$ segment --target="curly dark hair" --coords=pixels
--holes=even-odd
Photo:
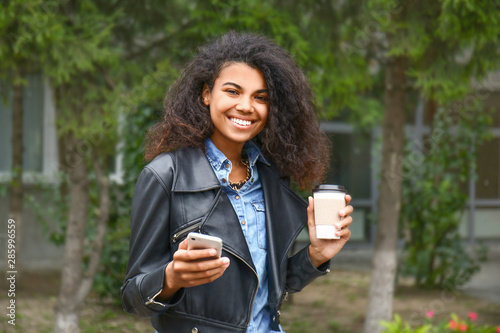
[[[172,84],[164,101],[164,118],[151,128],[146,138],[145,158],[149,161],[161,153],[178,149],[182,147],[204,147],[204,140],[213,134],[213,125],[208,107],[202,102],[202,93],[205,82],[212,91],[216,79],[222,70],[231,63],[243,63],[262,72],[268,89],[269,111],[266,128],[253,139],[261,148],[263,154],[275,164],[283,175],[290,177],[303,188],[321,181],[327,168],[329,156],[329,141],[319,127],[313,93],[308,80],[291,56],[284,49],[265,37],[257,34],[229,32],[207,45],[200,48],[198,53],[187,66],[177,81]]]

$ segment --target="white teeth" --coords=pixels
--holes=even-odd
[[[250,124],[253,122],[246,120],[244,120],[236,118],[230,118],[231,121],[239,125],[246,126],[252,125]]]

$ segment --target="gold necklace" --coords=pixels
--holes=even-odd
[[[242,188],[242,187],[250,178],[251,174],[250,169],[249,162],[242,159],[241,161],[246,167],[246,169],[247,175],[245,179],[238,182],[233,182],[229,181],[229,183],[230,187],[237,191]]]

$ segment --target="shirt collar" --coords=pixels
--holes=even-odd
[[[216,170],[220,170],[221,168],[228,160],[224,154],[217,148],[210,138],[206,138],[205,145],[207,149],[206,154],[210,162]],[[260,148],[252,141],[247,141],[244,146],[244,150],[246,151],[250,164],[250,166],[254,166],[258,159],[263,163],[269,166],[270,164],[265,158],[262,154]]]

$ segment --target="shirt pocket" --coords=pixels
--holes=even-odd
[[[255,201],[257,202],[252,202],[252,205],[254,209],[256,218],[257,234],[257,236],[259,248],[263,249],[267,249],[266,228],[266,221],[265,206],[264,201]]]

